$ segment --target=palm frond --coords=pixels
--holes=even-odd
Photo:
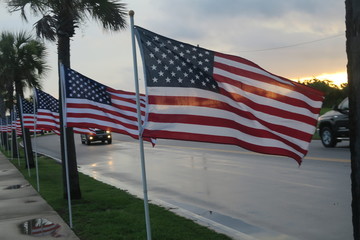
[[[38,16],[40,14],[44,14],[49,10],[49,6],[48,4],[44,4],[44,0],[7,0],[7,4],[9,8],[9,11],[12,12],[21,11],[21,15],[24,20],[27,21],[27,18],[25,8],[29,5],[29,9],[34,16]],[[48,2],[52,2],[50,1],[45,1]]]
[[[97,21],[102,24],[103,28],[108,30],[117,31],[126,28],[127,24],[126,19],[127,15],[126,8],[125,4],[115,0],[83,0],[82,3],[83,3],[84,11],[88,13],[88,15]]]
[[[48,15],[45,15],[38,21],[34,24],[36,31],[36,35],[45,39],[52,41],[56,41],[56,34],[57,23],[56,19],[52,16]]]
[[[4,33],[0,35],[0,84],[2,88],[12,90],[14,86],[18,95],[22,95],[25,87],[37,87],[41,85],[40,79],[44,76],[47,70],[49,69],[45,62],[45,58],[47,54],[46,49],[43,43],[33,39],[31,35],[25,32],[20,32],[15,35],[8,33]],[[8,92],[8,98],[11,99],[12,92]]]

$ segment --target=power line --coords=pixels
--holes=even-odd
[[[327,40],[335,38],[342,36],[344,36],[344,34],[337,34],[339,35],[335,35],[324,38],[311,41],[303,42],[290,45],[283,46],[279,47],[270,48],[262,49],[250,50],[238,51],[241,52],[255,52],[268,51],[281,49],[286,48],[296,47],[299,46],[313,43]]]

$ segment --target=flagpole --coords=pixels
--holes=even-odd
[[[33,88],[33,111],[34,129],[34,145],[35,159],[36,169],[37,185],[37,189],[39,193],[40,191],[39,177],[38,162],[37,146],[37,142],[36,125],[36,114],[35,116],[36,107],[35,105],[37,101],[36,97],[35,88]]]
[[[16,109],[15,105],[13,105],[13,109],[14,113],[13,118],[15,119],[13,119],[15,123],[15,136],[16,148],[16,152],[18,160],[18,166],[20,166],[20,155],[18,143],[17,134],[17,130],[16,115]]]
[[[15,140],[16,138],[16,146],[17,152],[18,162],[18,166],[22,165],[20,163],[20,156],[19,147],[18,143],[19,145],[18,141],[17,134]]]
[[[18,98],[19,100],[20,112],[19,116],[21,123],[22,134],[24,146],[25,152],[25,154],[27,165],[29,177],[31,177],[30,167],[29,162],[29,155],[27,149],[26,139],[25,134],[25,130],[23,118],[23,112],[22,99],[20,95]]]
[[[8,154],[9,148],[9,132],[8,134],[9,128],[9,118],[6,117],[6,124],[7,122],[6,129],[6,149],[5,149]]]
[[[145,215],[147,235],[147,240],[151,240],[151,231],[149,211],[148,200],[147,187],[147,183],[145,163],[144,148],[142,134],[141,114],[140,103],[139,91],[138,74],[137,64],[136,51],[135,41],[134,28],[134,11],[130,9],[129,14],[130,16],[131,30],[132,48],[133,54],[134,76],[136,92],[137,112],[138,121],[139,137],[140,152],[141,156],[142,178],[143,185],[144,203]]]
[[[66,177],[67,197],[68,201],[69,217],[69,222],[70,228],[73,228],[72,217],[71,195],[70,186],[69,174],[68,163],[67,144],[66,139],[67,139],[66,134],[66,129],[67,125],[66,120],[66,108],[65,97],[66,99],[65,91],[65,87],[64,78],[65,80],[64,66],[60,63],[60,77],[61,85],[60,83],[61,90],[60,88],[61,93],[62,109],[63,132],[64,136],[63,135],[64,143],[64,152],[65,152],[64,156]]]
[[[13,147],[14,143],[13,134],[13,123],[12,119],[14,114],[11,114],[11,110],[10,112],[10,116],[11,128],[11,160],[15,159],[14,158],[14,153],[13,155],[14,150]]]
[[[13,122],[14,114],[16,112],[11,112],[11,111],[10,109],[10,114],[11,130],[11,159],[14,160],[14,150],[15,152],[14,145],[15,142],[14,141],[13,131],[15,132],[15,137],[16,135],[16,128],[15,131],[14,131],[13,126]]]
[[[4,144],[4,149],[7,153],[8,149],[8,122],[6,114],[5,113],[4,120],[4,133],[5,137],[4,141],[5,139]]]
[[[5,150],[8,154],[8,140],[9,142],[8,137],[8,119],[6,115],[5,116],[5,123],[6,121],[5,130],[5,136],[6,134],[5,140],[7,140],[3,143],[5,143]]]

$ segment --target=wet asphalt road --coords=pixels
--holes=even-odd
[[[312,240],[325,239],[329,240],[352,239],[351,206],[350,153],[347,141],[332,149],[324,149],[319,141],[312,141],[309,152],[300,167],[294,160],[288,158],[256,154],[234,146],[214,144],[160,140],[154,149],[150,144],[145,143],[145,156],[149,199],[153,201],[158,200],[191,212],[198,216],[206,218],[239,232],[250,239],[297,239]],[[139,157],[139,146],[137,142],[125,136],[113,134],[114,141],[111,145],[96,143],[89,146],[80,144],[80,136],[75,134],[78,164],[81,171],[95,178],[129,191],[142,197],[141,167]],[[54,135],[37,138],[36,146],[40,151],[59,159],[59,137]]]

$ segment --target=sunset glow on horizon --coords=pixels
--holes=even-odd
[[[300,78],[301,79],[294,79],[292,80],[298,81],[302,81],[317,78],[315,79],[324,80],[328,80],[332,81],[335,85],[339,86],[343,83],[347,83],[347,72],[338,72],[336,73],[326,73],[316,76]]]

